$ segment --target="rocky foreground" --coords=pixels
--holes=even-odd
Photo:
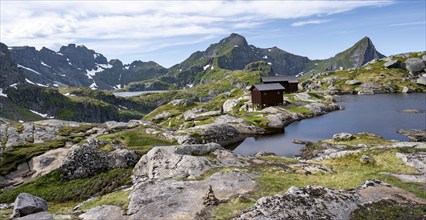
[[[183,133],[163,128],[146,121],[131,121],[127,123],[110,122],[102,124],[83,124],[53,120],[25,123],[21,127],[2,125],[0,135],[2,145],[0,207],[0,218],[37,219],[206,219],[214,218],[241,219],[356,219],[362,216],[386,215],[391,219],[398,219],[402,216],[409,219],[420,219],[425,217],[426,144],[419,142],[408,142],[390,141],[370,133],[352,134],[337,134],[331,139],[309,144],[298,158],[287,158],[265,153],[249,156],[236,155],[217,143],[185,143]],[[208,125],[233,137],[231,130],[238,134],[239,130],[230,124]],[[207,136],[195,140],[206,140]],[[47,133],[52,135],[45,139]]]

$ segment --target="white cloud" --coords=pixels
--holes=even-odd
[[[296,22],[291,24],[291,26],[296,27],[298,27],[310,24],[318,24],[330,22],[332,20],[305,20],[307,21],[302,21]]]
[[[416,21],[418,22],[414,22],[400,23],[388,25],[391,27],[407,26],[420,25],[425,25],[426,23],[425,21]]]
[[[1,41],[9,45],[30,45],[39,48],[45,46],[54,49],[60,45],[66,45],[70,43],[93,45],[95,50],[104,53],[112,48],[127,50],[137,50],[150,51],[175,45],[184,45],[191,42],[197,42],[217,36],[222,36],[235,32],[243,32],[266,24],[272,20],[281,19],[308,19],[313,16],[324,16],[353,10],[362,7],[373,7],[391,4],[392,0],[369,1],[360,0],[356,1],[1,1]],[[293,26],[298,26],[323,22],[329,20],[309,20],[294,23]],[[111,59],[116,57],[114,55],[104,54]],[[175,40],[187,37],[181,41]],[[111,43],[118,43],[118,45],[111,45]]]

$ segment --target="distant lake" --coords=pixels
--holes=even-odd
[[[118,92],[112,93],[116,96],[123,97],[127,97],[136,96],[146,93],[158,93],[167,92],[170,90],[154,90],[152,91],[143,91],[127,92]]]
[[[250,137],[245,139],[233,152],[244,155],[251,155],[261,151],[270,152],[289,157],[297,155],[304,146],[292,143],[293,139],[312,141],[317,141],[332,138],[332,134],[344,132],[351,133],[369,132],[374,133],[388,139],[406,141],[409,139],[395,132],[399,129],[426,129],[426,94],[379,94],[375,95],[348,95],[342,96],[341,101],[336,103],[345,107],[345,110],[335,111],[321,116],[292,123],[286,127],[284,133],[258,137]],[[404,113],[398,111],[405,109],[420,109],[424,113]]]

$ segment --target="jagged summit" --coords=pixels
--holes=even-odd
[[[225,38],[221,40],[218,44],[222,46],[227,45],[236,46],[234,45],[241,46],[248,46],[248,44],[245,38],[245,37],[242,36],[238,34],[234,33],[233,32],[230,36]]]

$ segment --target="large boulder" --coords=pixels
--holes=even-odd
[[[410,58],[405,61],[405,62],[407,70],[414,74],[422,72],[425,68],[425,64],[423,60],[419,58]]]
[[[202,144],[214,142],[214,143],[218,143],[222,145],[226,145],[230,144],[235,143],[243,139],[240,134],[236,128],[228,124],[222,123],[214,123],[205,125],[197,126],[187,129],[185,132],[189,134],[188,138],[179,141],[180,144]]]
[[[426,86],[426,77],[422,76],[420,77],[416,80],[416,82],[417,84],[424,85]]]
[[[137,157],[136,152],[125,149],[117,149],[111,152],[104,151],[99,148],[106,144],[94,139],[89,139],[87,144],[80,145],[76,145],[72,147],[65,157],[63,162],[60,167],[62,174],[65,179],[72,179],[83,178],[91,176],[111,169],[118,168],[125,168],[133,166],[137,161]]]
[[[361,86],[361,88],[358,92],[359,95],[369,95],[378,93],[382,93],[384,89],[383,88],[380,84],[368,82],[367,83],[363,83]]]
[[[256,183],[251,176],[241,171],[236,170],[229,172],[220,172],[214,174],[206,180],[198,181],[186,181],[168,180],[157,182],[152,180],[141,182],[135,185],[130,196],[130,202],[128,208],[129,219],[196,219],[201,213],[205,213],[206,209],[213,201],[230,199],[254,190]]]
[[[375,180],[368,180],[354,190],[339,190],[320,186],[292,187],[283,195],[279,195],[264,197],[260,198],[252,208],[235,219],[350,219],[351,214],[365,205],[382,201],[391,200],[398,204],[403,204],[409,202],[412,204],[425,204],[426,201],[417,198],[412,194],[383,182]]]
[[[208,144],[168,146],[155,147],[140,159],[134,168],[132,178],[134,182],[137,182],[145,177],[152,179],[183,178],[194,178],[198,177],[208,170],[214,167],[242,166],[246,165],[246,163],[238,159],[238,156],[214,143],[210,143]]]
[[[402,63],[401,62],[400,60],[390,60],[386,62],[383,66],[386,68],[400,68]]]
[[[29,215],[40,212],[43,212],[48,210],[48,203],[43,199],[39,197],[26,193],[20,193],[15,200],[12,217],[21,217]]]

